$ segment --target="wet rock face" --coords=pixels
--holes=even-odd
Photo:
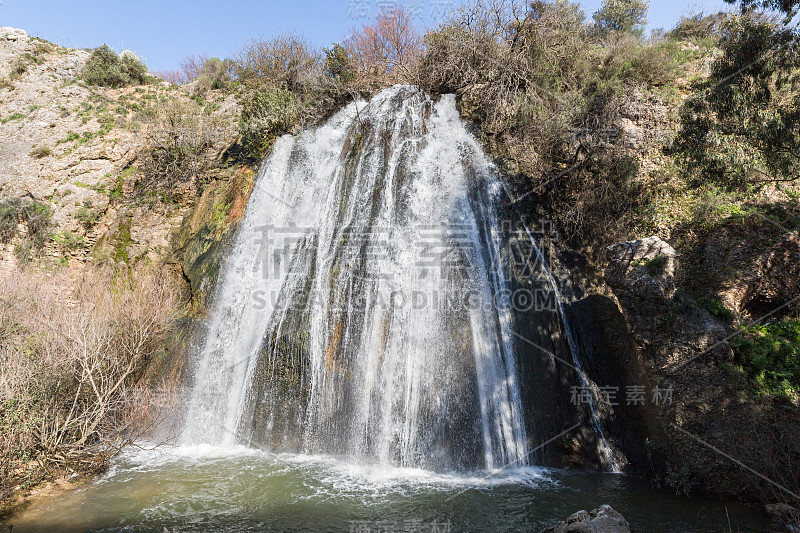
[[[796,232],[786,234],[768,251],[757,260],[754,269],[754,275],[747,288],[740,307],[754,316],[760,317],[768,313],[778,317],[788,314],[796,314],[800,313],[800,251],[800,234]]]
[[[582,510],[571,515],[563,522],[555,526],[542,531],[541,533],[629,533],[632,531],[630,525],[621,514],[616,511],[609,505],[603,505],[589,512]]]
[[[648,434],[641,418],[650,407],[643,404],[632,404],[626,401],[626,391],[635,386],[645,386],[648,391],[652,389],[644,364],[639,355],[633,338],[627,328],[625,318],[613,300],[601,295],[592,295],[566,306],[566,314],[571,325],[578,348],[582,368],[590,380],[599,387],[605,387],[618,392],[614,398],[605,398],[601,393],[596,399],[598,415],[607,431],[605,436],[609,442],[625,459],[618,458],[621,467],[634,471],[639,470],[645,472],[646,457],[645,438]]]

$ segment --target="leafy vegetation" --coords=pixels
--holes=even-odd
[[[145,84],[148,79],[148,72],[147,68],[140,59],[130,52],[124,52],[119,55],[106,44],[94,50],[82,72],[82,77],[88,84],[114,88]]]
[[[13,198],[0,202],[0,243],[10,243],[18,233],[18,224],[25,224],[27,228],[26,238],[35,251],[40,252],[51,237],[51,230],[53,226],[52,217],[52,212],[49,206],[20,198]]]
[[[325,56],[323,68],[323,74],[333,81],[346,84],[355,80],[357,74],[352,62],[352,59],[347,49],[336,42],[331,49],[322,49]]]
[[[273,89],[265,88],[250,93],[243,98],[240,125],[240,130],[242,134],[242,142],[246,150],[254,157],[259,159],[265,155],[277,136],[290,130],[302,120],[304,110],[291,91],[280,88]]]
[[[681,130],[674,146],[697,181],[711,181],[724,187],[743,189],[748,185],[800,179],[800,109],[796,104],[800,96],[800,58],[795,49],[800,42],[800,34],[793,28],[780,26],[760,15],[734,16],[723,25],[722,56],[712,64],[711,76],[695,83],[695,92],[681,110]]]
[[[732,340],[737,362],[750,380],[756,390],[761,394],[793,399],[800,393],[800,320],[787,320],[763,325],[744,326],[742,333]]]
[[[595,24],[593,29],[600,35],[607,35],[612,32],[629,33],[641,36],[647,23],[647,16],[649,9],[649,4],[643,0],[604,0],[600,10],[593,15]]]

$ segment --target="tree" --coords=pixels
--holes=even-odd
[[[318,54],[305,39],[297,35],[285,34],[270,40],[258,39],[251,41],[242,48],[235,58],[237,65],[237,78],[249,88],[267,87],[284,89],[291,91],[301,91],[313,82],[319,73],[319,59]]]
[[[725,26],[721,43],[723,55],[713,63],[709,78],[697,84],[695,92],[681,110],[681,129],[674,145],[698,180],[711,180],[728,187],[736,187],[767,182],[792,181],[800,178],[800,109],[797,104],[800,94],[800,61],[798,33],[796,29],[775,24],[763,16],[745,15],[733,17]]]
[[[354,80],[356,76],[349,53],[345,48],[337,43],[330,49],[323,49],[325,56],[323,68],[323,74],[330,79],[337,82],[346,83]]]
[[[756,10],[772,11],[782,13],[784,16],[783,24],[788,24],[800,11],[800,0],[724,0],[728,3],[733,4],[739,2],[741,10],[745,14],[750,13]]]
[[[368,80],[380,82],[409,82],[415,80],[415,69],[422,55],[422,38],[414,24],[412,14],[401,6],[385,9],[380,12],[374,24],[365,26],[350,36],[344,44],[355,60],[359,73]]]
[[[593,14],[593,18],[595,22],[595,29],[601,35],[606,35],[613,32],[628,33],[639,35],[643,33],[644,27],[647,23],[647,17],[649,9],[649,3],[644,0],[604,0],[601,9]]]

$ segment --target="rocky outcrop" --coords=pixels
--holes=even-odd
[[[636,411],[642,430],[637,437],[647,442],[646,469],[660,478],[663,483],[682,494],[698,488],[705,492],[729,496],[758,496],[760,479],[739,468],[729,457],[748,464],[760,464],[763,472],[773,468],[776,458],[772,443],[759,435],[796,431],[798,411],[787,409],[779,415],[774,409],[761,403],[742,374],[734,370],[734,352],[727,341],[735,330],[676,289],[676,281],[679,277],[676,252],[664,241],[653,237],[636,241],[619,243],[607,248],[609,264],[606,270],[606,280],[617,299],[643,365],[628,368],[637,358],[618,359],[626,367],[615,371],[621,375],[643,369],[647,386],[651,393],[647,400],[647,408]],[[796,269],[796,238],[786,236],[758,261],[760,275],[755,277],[750,294],[764,296],[761,301],[786,301],[793,289],[783,292],[783,284],[797,283],[789,278]],[[657,403],[651,392],[656,388],[670,392]],[[759,301],[754,295],[749,301]]]
[[[192,107],[193,92],[164,83],[118,89],[88,86],[79,78],[91,51],[70,49],[29,37],[23,30],[0,28],[0,201],[18,197],[46,206],[52,214],[54,239],[48,241],[42,258],[50,261],[75,263],[76,268],[89,261],[135,262],[145,260],[157,263],[167,260],[195,262],[213,247],[212,240],[221,241],[228,228],[219,229],[239,219],[226,215],[240,195],[229,193],[231,180],[239,166],[223,161],[223,152],[237,140],[238,104],[233,96],[214,92],[204,94],[208,107]],[[160,127],[154,118],[161,108],[174,103],[186,112],[209,113],[219,127],[207,155],[213,167],[165,192],[137,185],[143,174],[138,169],[148,146],[150,129]],[[199,253],[174,255],[174,251],[184,246],[206,224],[216,229],[202,230],[205,240]],[[16,265],[15,242],[0,244],[0,272]],[[197,270],[197,264],[176,270]]]
[[[627,394],[633,390],[652,390],[646,370],[624,317],[613,299],[600,295],[592,295],[568,305],[565,309],[578,349],[582,367],[591,382],[609,393],[608,397],[602,394],[595,395],[598,413],[606,430],[606,438],[617,452],[619,467],[631,466],[625,470],[634,470],[646,463],[646,452],[642,436],[644,432],[642,411],[650,409],[647,401],[631,401]]]
[[[767,315],[779,317],[789,314],[796,315],[800,312],[800,233],[792,232],[783,235],[778,242],[774,245],[756,261],[751,278],[741,303],[741,308],[757,318]]]
[[[618,243],[607,248],[607,257],[609,261],[605,276],[608,284],[614,289],[623,293],[627,296],[658,304],[672,298],[675,293],[675,276],[678,254],[670,245],[656,236],[643,239]]]
[[[566,518],[562,523],[542,531],[541,533],[630,533],[632,530],[630,525],[621,514],[608,505],[601,505],[601,506],[589,512],[582,510],[575,513]]]
[[[10,27],[2,27],[0,30],[0,40],[5,40],[13,42],[23,41],[24,42],[29,40],[29,36],[24,30]]]

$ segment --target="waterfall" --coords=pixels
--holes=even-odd
[[[366,101],[353,102],[316,130],[278,139],[270,156],[264,161],[227,262],[220,277],[204,343],[194,362],[194,383],[189,395],[182,442],[228,446],[242,442],[279,451],[341,455],[363,462],[432,469],[487,468],[527,464],[526,437],[510,328],[510,309],[501,301],[506,282],[496,264],[500,235],[498,215],[498,174],[460,119],[452,94],[433,101],[413,86],[395,86]]]

